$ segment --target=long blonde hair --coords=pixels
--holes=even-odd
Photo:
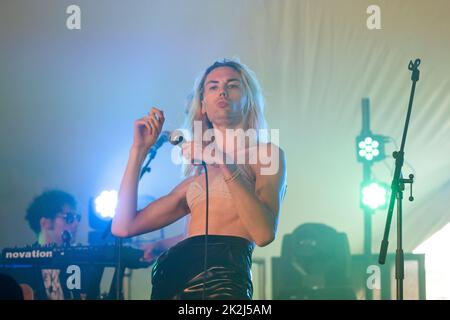
[[[193,90],[190,96],[190,100],[187,115],[185,119],[184,129],[188,131],[193,136],[194,121],[202,121],[202,136],[205,131],[213,128],[206,114],[202,115],[201,109],[204,91],[204,87],[205,81],[209,73],[215,69],[221,67],[229,67],[238,72],[242,80],[243,88],[243,92],[246,97],[246,101],[243,107],[244,123],[244,129],[255,129],[258,135],[260,129],[267,129],[267,123],[264,114],[264,99],[260,85],[254,72],[248,67],[237,60],[227,59],[223,59],[215,62],[204,71],[195,81]],[[194,167],[190,164],[186,164],[183,169],[185,176],[190,176],[194,171]]]

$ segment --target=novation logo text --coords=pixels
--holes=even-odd
[[[37,259],[48,258],[52,258],[54,253],[50,250],[44,250],[34,249],[36,250],[28,251],[16,251],[6,252],[4,258],[7,259],[31,259],[35,258]]]

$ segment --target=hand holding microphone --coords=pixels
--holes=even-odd
[[[134,128],[133,147],[136,148],[147,151],[155,144],[160,134],[165,120],[163,111],[153,107],[147,115],[135,121]]]

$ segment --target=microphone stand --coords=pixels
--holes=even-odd
[[[402,172],[401,172],[404,161],[404,150],[411,112],[415,91],[416,83],[419,79],[420,71],[419,73],[418,67],[421,63],[421,59],[416,59],[414,63],[411,60],[407,68],[412,72],[411,81],[412,79],[412,84],[409,102],[405,124],[402,139],[400,150],[393,153],[393,157],[395,158],[395,167],[393,179],[391,185],[391,193],[383,239],[381,245],[378,262],[382,265],[385,263],[388,246],[389,233],[393,212],[395,202],[397,198],[397,246],[395,264],[395,271],[397,300],[403,300],[404,261],[404,256],[402,244],[402,208],[403,192],[405,188],[405,184],[410,184],[410,195],[409,200],[413,202],[412,191],[412,185],[414,181],[414,177],[411,173],[408,179],[403,179]]]
[[[150,149],[149,149],[147,162],[145,164],[142,168],[140,173],[139,180],[141,179],[146,172],[151,172],[151,168],[149,166],[151,161],[155,158],[157,151],[165,142],[169,141],[169,139],[168,132],[162,132],[161,136],[160,137]]]

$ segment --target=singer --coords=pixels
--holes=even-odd
[[[251,274],[252,253],[255,245],[266,246],[275,239],[281,203],[286,190],[286,169],[284,152],[275,144],[264,141],[259,132],[267,127],[264,115],[264,102],[260,86],[253,72],[245,65],[237,61],[224,59],[209,66],[195,83],[185,127],[191,131],[194,141],[182,143],[182,156],[188,160],[185,170],[186,178],[168,194],[153,202],[137,212],[137,192],[139,172],[149,150],[159,138],[164,122],[164,112],[153,107],[147,115],[134,123],[134,136],[127,165],[121,182],[117,209],[112,226],[112,233],[120,237],[129,237],[159,229],[168,225],[186,215],[190,215],[187,238],[160,255],[152,270],[152,299],[252,299],[253,289]],[[261,150],[267,150],[272,163],[276,163],[276,171],[268,173],[262,169],[267,166],[267,159],[261,162],[258,156]],[[191,163],[203,163],[203,166],[195,166]],[[200,127],[202,132],[195,132]],[[256,140],[248,137],[256,136]]]

